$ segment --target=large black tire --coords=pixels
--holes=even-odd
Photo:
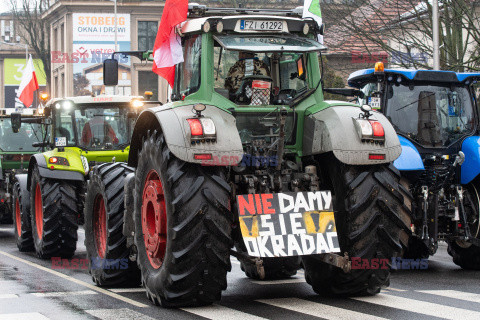
[[[462,241],[453,240],[448,242],[448,252],[453,258],[453,262],[464,269],[471,270],[480,270],[480,247],[470,243],[465,243]],[[466,210],[472,210],[470,220],[470,230],[473,236],[480,240],[480,188],[478,183],[473,183],[467,186],[469,192],[463,198],[471,203],[465,203]]]
[[[301,267],[301,259],[298,255],[294,257],[270,258],[262,258],[265,275],[264,279],[261,279],[260,275],[257,270],[256,266],[252,264],[246,264],[243,262],[241,262],[241,269],[249,278],[257,280],[272,280],[285,279],[294,276]]]
[[[156,304],[168,307],[196,306],[210,304],[221,298],[221,291],[227,288],[227,272],[231,270],[229,252],[233,244],[231,233],[232,215],[228,208],[230,187],[225,180],[223,169],[187,163],[175,157],[166,145],[163,134],[155,132],[147,137],[139,154],[138,163],[135,180],[135,243],[138,250],[138,264],[142,274],[142,284],[146,289],[147,297]],[[157,250],[149,249],[152,257],[149,258],[144,238],[142,222],[145,216],[146,239],[154,235],[149,228],[158,228],[160,243]],[[161,223],[147,223],[155,212],[161,221],[166,221],[166,225]]]
[[[358,166],[351,166],[343,164],[332,158],[325,162],[326,175],[330,176],[334,201],[334,213],[338,237],[342,255],[346,252],[352,257],[358,257],[362,259],[388,259],[388,266],[385,270],[381,268],[360,270],[356,269],[346,273],[338,268],[320,261],[316,255],[303,257],[306,281],[311,284],[315,292],[321,295],[337,295],[342,296],[365,295],[374,295],[380,292],[381,288],[389,285],[391,258],[399,256],[408,243],[408,238],[410,234],[411,208],[403,203],[410,204],[412,199],[410,193],[399,183],[400,177],[399,173],[392,165]]]
[[[99,286],[126,286],[140,285],[140,272],[135,262],[129,259],[130,251],[127,247],[127,239],[122,233],[124,221],[124,182],[126,175],[134,171],[124,163],[104,163],[93,168],[88,184],[84,210],[85,224],[85,244],[89,261],[89,271],[92,276],[92,280]]]
[[[15,216],[14,223],[14,228],[15,240],[19,251],[24,252],[33,251],[34,249],[33,239],[31,226],[30,209],[30,202],[29,195],[27,190],[21,188],[20,183],[16,182],[13,187],[12,199],[12,203],[13,211]]]
[[[70,181],[42,178],[37,167],[35,167],[32,173],[30,189],[31,219],[32,231],[36,253],[39,258],[44,259],[55,257],[69,258],[74,255],[76,248],[76,243],[78,238],[77,231],[78,227],[77,223],[78,217],[84,204],[79,201],[81,195],[77,195],[77,191],[79,187]]]

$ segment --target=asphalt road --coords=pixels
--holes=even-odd
[[[150,319],[237,319],[244,320],[267,319],[407,319],[480,319],[480,272],[464,271],[452,263],[445,246],[441,246],[438,253],[431,259],[427,270],[409,270],[396,271],[392,276],[391,287],[377,296],[345,299],[327,299],[316,296],[304,279],[302,270],[296,276],[288,280],[259,282],[250,280],[244,276],[237,260],[233,260],[233,269],[228,278],[229,286],[220,302],[211,306],[199,308],[166,309],[152,305],[146,297],[143,288],[131,288],[106,290],[94,286],[86,270],[53,270],[51,261],[38,260],[32,253],[19,253],[15,245],[12,226],[0,226],[0,320],[24,319],[28,320],[47,319],[110,319],[114,320],[133,319],[145,320]],[[86,259],[86,252],[83,244],[84,233],[80,232],[77,252],[75,258]]]

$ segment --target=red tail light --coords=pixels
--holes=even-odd
[[[203,134],[203,130],[202,125],[199,119],[187,119],[188,122],[190,126],[191,135],[194,136],[202,136]]]
[[[194,154],[194,159],[197,160],[211,160],[212,158],[212,154]]]
[[[373,136],[376,137],[384,137],[384,129],[380,122],[376,121],[370,121],[373,131]]]
[[[385,160],[386,157],[385,154],[369,154],[369,160]]]

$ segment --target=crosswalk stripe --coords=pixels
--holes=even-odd
[[[295,278],[293,279],[278,280],[268,281],[263,281],[251,280],[252,283],[260,285],[272,285],[285,284],[298,283],[302,283],[306,282],[304,278]]]
[[[57,292],[46,292],[30,293],[33,295],[37,297],[57,297],[64,296],[83,295],[92,295],[97,294],[97,292],[90,290],[86,290],[82,291],[77,291]]]
[[[20,313],[0,314],[0,320],[48,320],[50,319],[41,314],[37,312],[33,312],[35,313]]]
[[[454,307],[446,306],[439,304],[416,300],[392,295],[381,294],[373,297],[365,297],[351,298],[355,300],[388,307],[399,309],[404,311],[408,311],[426,315],[434,316],[449,319],[460,319],[464,320],[471,319],[480,320],[480,312],[473,311]]]
[[[313,316],[320,317],[327,319],[373,319],[371,320],[386,319],[383,318],[355,311],[314,302],[297,298],[279,298],[277,299],[267,299],[255,300],[258,302],[293,311]]]
[[[209,319],[235,320],[239,319],[246,320],[262,320],[267,319],[260,317],[240,311],[226,307],[214,304],[210,306],[193,308],[181,308],[181,310]]]
[[[122,308],[118,309],[104,309],[84,310],[89,314],[102,320],[129,320],[133,319],[138,320],[154,320],[154,318],[148,316],[138,312],[132,310],[127,308]]]
[[[5,299],[18,298],[18,295],[14,294],[0,294],[0,299]]]
[[[467,292],[463,292],[454,290],[418,290],[415,292],[425,293],[444,297],[456,299],[473,302],[478,303],[480,303],[480,294],[471,293]]]
[[[145,291],[145,289],[143,288],[120,288],[116,289],[108,289],[111,291],[117,293],[135,293],[139,292],[144,293]]]

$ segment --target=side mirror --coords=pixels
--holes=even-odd
[[[103,77],[104,85],[111,86],[117,85],[118,83],[118,61],[115,59],[105,59],[103,63]]]
[[[12,113],[11,116],[11,122],[12,130],[14,133],[18,133],[21,127],[21,114],[19,113]]]

